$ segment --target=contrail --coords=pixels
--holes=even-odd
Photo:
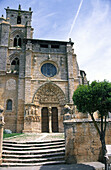
[[[68,39],[70,38],[70,35],[74,27],[76,21],[81,8],[83,1],[84,0],[81,0],[80,4],[77,11],[76,15],[71,26],[70,32],[69,32],[67,40]]]

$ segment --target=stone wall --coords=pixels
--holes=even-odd
[[[17,100],[18,84],[17,86],[18,82],[18,77],[17,75],[9,74],[5,76],[0,76],[0,103],[3,108],[4,106],[4,111],[5,127],[3,128],[8,129],[9,129],[13,131],[14,132],[16,131],[16,127],[17,119],[16,121],[17,115],[17,106],[18,98]],[[10,98],[12,101],[12,110],[7,110],[7,102]]]
[[[66,146],[65,158],[67,163],[71,163],[86,162],[90,162],[95,161],[102,160],[101,151],[101,145],[100,141],[99,136],[96,129],[95,128],[93,123],[92,120],[86,119],[76,119],[74,120],[65,120],[64,123],[65,136]],[[106,144],[111,144],[111,136],[110,138],[111,130],[111,120],[108,120],[107,124],[106,135]],[[100,124],[100,122],[97,123]]]

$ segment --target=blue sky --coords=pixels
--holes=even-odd
[[[111,0],[12,0],[0,0],[0,14],[5,16],[5,12],[4,8],[8,6],[14,9],[18,9],[18,6],[20,3],[23,10],[28,10],[31,6],[33,13],[32,21],[32,25],[34,28],[34,38],[45,39],[63,40],[67,42],[70,37],[74,43],[74,50],[77,56],[77,59],[80,69],[85,71],[87,75],[87,79],[90,81],[97,80],[101,81],[105,79],[111,82]]]

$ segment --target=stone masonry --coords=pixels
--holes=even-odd
[[[101,161],[102,159],[101,145],[100,141],[99,136],[96,129],[95,128],[93,123],[92,120],[86,118],[84,119],[76,119],[66,120],[64,121],[65,139],[65,158],[67,163],[75,163],[90,162],[94,162]],[[111,144],[111,136],[110,138],[111,130],[111,120],[109,119],[107,120],[106,139],[106,144]],[[96,120],[98,122],[98,126],[100,123],[100,119]]]
[[[28,11],[22,10],[20,4],[18,9],[10,9],[8,6],[6,9],[6,19],[2,16],[0,19],[0,103],[4,108],[5,128],[12,130],[14,132],[63,132],[64,129],[63,124],[63,109],[64,105],[68,103],[73,106],[72,96],[74,91],[78,85],[83,83],[87,85],[86,74],[81,74],[85,72],[80,70],[79,69],[75,53],[73,47],[74,43],[69,40],[68,42],[64,41],[61,41],[33,39],[33,29],[31,25],[32,15],[31,7]]]

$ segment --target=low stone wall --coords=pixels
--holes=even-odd
[[[73,163],[86,162],[90,162],[95,161],[102,160],[101,151],[101,144],[97,130],[96,130],[92,121],[93,120],[85,119],[76,119],[72,120],[66,120],[64,121],[65,139],[66,150],[65,153],[65,158],[67,163]],[[107,121],[106,138],[106,144],[111,144],[111,120],[108,119]],[[98,119],[98,124],[100,124],[100,122]]]

